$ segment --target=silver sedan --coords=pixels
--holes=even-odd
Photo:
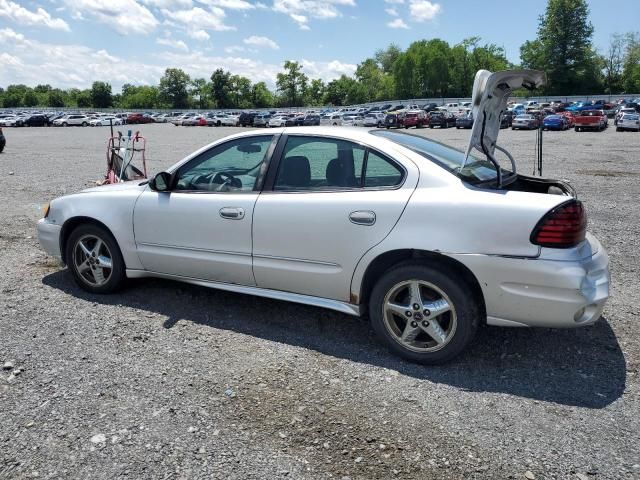
[[[237,134],[205,146],[148,182],[132,182],[94,188],[53,200],[37,227],[42,248],[65,263],[80,287],[93,293],[109,293],[123,286],[125,278],[159,277],[227,290],[323,307],[354,315],[368,314],[375,331],[392,350],[407,359],[427,364],[449,361],[470,343],[479,325],[573,327],[596,322],[609,295],[608,253],[587,231],[584,207],[565,182],[523,176],[512,169],[498,168],[491,148],[484,155],[472,154],[479,140],[495,143],[502,104],[496,102],[497,90],[474,107],[474,117],[488,119],[481,131],[474,126],[468,153],[423,138],[398,132],[337,127],[304,127]],[[503,94],[506,79],[480,81],[488,89],[497,84]],[[516,77],[513,88],[523,85]]]

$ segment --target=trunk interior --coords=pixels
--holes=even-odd
[[[559,180],[534,177],[522,175],[518,175],[517,179],[510,184],[503,187],[504,190],[513,191],[519,191],[537,193],[561,195],[575,197],[576,193],[569,183]]]

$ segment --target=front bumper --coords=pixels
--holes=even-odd
[[[609,294],[610,277],[608,256],[606,251],[593,236],[588,235],[586,249],[589,254],[578,260],[542,259],[527,259],[477,255],[452,255],[466,265],[475,275],[479,282],[484,295],[487,313],[487,323],[491,325],[566,328],[593,324],[601,315]]]
[[[62,257],[60,247],[60,240],[61,226],[48,222],[46,218],[44,218],[39,220],[37,226],[39,242],[45,252],[61,261],[62,261]]]

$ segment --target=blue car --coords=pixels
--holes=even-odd
[[[569,124],[567,120],[564,116],[560,115],[547,115],[543,120],[543,130],[566,130],[569,128]]]

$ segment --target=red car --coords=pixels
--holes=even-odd
[[[573,113],[568,111],[561,111],[563,112],[559,112],[556,114],[564,116],[568,122],[569,128],[573,128],[575,125],[575,119]]]
[[[402,123],[405,129],[412,127],[421,128],[427,124],[427,117],[424,111],[420,110],[421,111],[410,111],[405,113],[403,118]]]
[[[133,113],[135,114],[130,114],[127,118],[127,123],[130,124],[141,124],[152,123],[155,121],[149,116],[138,113]]]

